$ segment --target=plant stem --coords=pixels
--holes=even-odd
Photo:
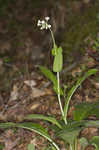
[[[70,150],[73,150],[72,147],[71,143],[70,146]]]
[[[65,124],[67,124],[67,121],[64,115],[64,111],[63,110],[61,101],[60,96],[60,82],[59,78],[60,80],[59,76],[59,72],[57,72],[57,81],[58,85],[57,83],[58,95],[57,94],[58,98],[58,99],[61,112],[63,120],[64,120]],[[55,48],[55,46],[56,45],[53,33],[51,29],[49,29],[51,33],[53,44]],[[56,51],[55,52],[56,54]]]
[[[75,139],[75,144],[74,142],[75,146],[75,150],[77,150],[77,139]]]
[[[53,43],[54,47],[56,45],[55,42],[54,36],[52,31],[53,30],[49,29],[51,33]]]
[[[57,72],[57,81],[58,85],[57,83],[58,92],[58,96],[57,94],[58,98],[59,104],[62,116],[63,119],[64,117],[64,111],[63,110],[61,101],[60,96],[60,83],[59,76],[59,72]]]

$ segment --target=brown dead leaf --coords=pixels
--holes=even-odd
[[[88,146],[87,146],[85,150],[95,150],[94,146],[90,146],[92,145]]]
[[[48,95],[53,95],[53,90],[49,88],[48,88],[44,89],[44,90],[47,96]]]
[[[99,82],[97,82],[93,80],[91,80],[91,83],[96,87],[94,88],[99,89]]]
[[[42,96],[44,96],[46,94],[44,90],[42,90],[32,87],[31,99],[32,98],[36,98]]]
[[[71,117],[69,118],[73,117],[74,106],[71,106],[68,113],[68,117]]]
[[[10,96],[10,101],[18,100],[17,99],[19,95],[18,88],[16,85],[15,85],[14,84],[13,89]]]
[[[86,137],[86,138],[90,139],[94,136],[97,136],[98,134],[98,129],[97,128],[89,127],[91,128],[86,128],[81,132],[82,136]]]
[[[41,104],[40,102],[36,102],[34,103],[30,106],[30,110],[32,110],[32,111],[38,108]]]
[[[37,146],[37,139],[35,138],[31,140],[30,143],[36,146]]]
[[[21,138],[17,138],[15,141],[11,141],[10,137],[9,139],[5,139],[5,146],[4,150],[13,150],[13,149],[18,143],[20,139]]]
[[[82,69],[81,71],[80,67],[77,68],[72,71],[72,76],[75,77],[77,76],[77,74],[81,73]]]
[[[2,137],[3,141],[5,145],[5,146],[4,150],[13,150],[13,149],[18,143],[20,139],[20,138],[19,136],[16,140],[13,130],[10,129],[6,131],[5,132]]]
[[[27,80],[23,82],[28,86],[32,88],[33,87],[37,84],[36,83],[34,80]]]

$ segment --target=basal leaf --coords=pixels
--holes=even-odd
[[[63,129],[56,133],[56,137],[58,137],[64,140],[66,143],[73,144],[75,140],[79,134],[79,132],[80,132],[82,128],[80,127],[70,127],[72,126],[68,127],[70,126],[66,127],[66,125]]]
[[[0,123],[0,128],[16,127],[27,129],[31,131],[33,131],[44,137],[50,142],[52,143],[54,147],[58,150],[60,150],[56,143],[52,140],[46,129],[41,126],[41,125],[34,123],[27,122],[25,123],[14,123],[11,122],[7,123]]]
[[[48,121],[52,123],[53,124],[57,125],[57,127],[62,128],[58,121],[54,118],[52,117],[46,116],[39,114],[31,114],[27,116],[26,115],[25,119],[39,119]]]
[[[97,119],[96,121],[90,120],[85,120],[84,123],[84,127],[87,127],[85,128],[90,127],[94,127],[99,128],[99,121]]]
[[[76,84],[76,85],[73,86],[70,90],[65,101],[64,112],[64,121],[67,116],[68,109],[70,100],[71,100],[71,96],[72,97],[74,93],[77,89],[82,83],[83,81],[91,75],[95,74],[98,70],[96,69],[90,69],[87,73],[86,72],[84,76],[79,78]]]
[[[8,123],[0,123],[0,128],[9,128],[17,126],[15,125],[17,124],[10,122],[6,122]]]
[[[79,121],[85,119],[89,116],[94,115],[96,115],[97,118],[99,118],[99,102],[93,103],[86,102],[79,104],[75,105],[74,116],[74,120]]]

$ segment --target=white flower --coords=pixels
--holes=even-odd
[[[41,26],[41,22],[42,21],[38,20],[37,26]]]
[[[40,22],[43,24],[45,24],[45,21],[43,20]]]
[[[50,18],[51,17],[45,17],[45,19],[47,22]]]
[[[51,28],[51,26],[52,25],[48,24],[48,20],[51,19],[49,17],[45,17],[45,20],[40,21],[42,20],[38,20],[37,26],[41,26],[40,27],[41,30],[46,29],[46,30]]]
[[[51,27],[50,23],[48,26],[49,30]]]

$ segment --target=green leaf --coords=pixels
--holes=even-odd
[[[97,119],[96,121],[90,120],[86,120],[85,122],[84,120],[84,125],[86,128],[89,127],[94,127],[99,128],[99,121]]]
[[[6,122],[8,123],[0,123],[0,128],[9,128],[17,126],[15,125],[17,124],[10,122]]]
[[[4,149],[4,145],[2,144],[0,144],[0,150],[3,150]]]
[[[56,125],[57,127],[62,128],[61,126],[55,118],[51,117],[38,114],[31,114],[27,116],[26,115],[25,119],[39,119],[48,121]]]
[[[48,69],[46,67],[40,66],[39,67],[41,71],[48,79],[52,81],[55,86],[57,85],[57,80],[55,75],[53,74],[55,73],[53,73]]]
[[[74,120],[79,121],[80,121],[87,118],[87,117],[92,115],[96,115],[97,118],[99,118],[99,102],[93,103],[86,102],[79,104],[75,105],[74,116]]]
[[[56,150],[55,147],[51,146],[47,146],[49,147],[44,148],[44,150]]]
[[[85,147],[89,145],[89,144],[86,138],[83,137],[81,138],[80,139],[81,150],[85,150]]]
[[[41,71],[45,76],[46,77],[50,80],[51,80],[53,84],[53,88],[56,93],[58,93],[57,88],[57,80],[55,75],[53,74],[55,73],[53,73],[48,69],[46,67],[40,66],[39,67]],[[60,95],[63,95],[64,94],[62,88],[60,88]]]
[[[56,133],[56,136],[62,139],[67,143],[69,144],[73,144],[75,140],[79,134],[79,132],[83,129],[77,125],[79,124],[72,125],[74,124],[69,124],[69,122],[67,126],[66,124],[63,128],[64,129],[62,129]]]
[[[51,52],[52,52],[52,54],[54,57],[57,53],[58,49],[56,44],[55,43],[54,47]]]
[[[60,47],[59,46],[57,53],[54,58],[53,69],[54,72],[60,72],[62,70],[63,62],[62,48]]]
[[[90,140],[90,144],[94,145],[96,148],[95,150],[99,150],[99,136],[95,136]]]
[[[90,69],[87,73],[86,72],[84,76],[79,78],[76,84],[76,85],[73,86],[70,90],[65,101],[64,112],[64,117],[67,118],[67,114],[70,100],[71,100],[71,96],[72,97],[74,93],[77,89],[82,83],[83,81],[91,75],[95,74],[98,70],[96,69]]]
[[[35,150],[35,148],[34,144],[28,144],[27,150]]]
[[[4,60],[4,63],[8,63],[11,62],[11,58],[7,57],[9,58],[4,58],[3,62]]]
[[[7,123],[0,123],[0,128],[16,127],[27,129],[31,131],[33,131],[44,137],[50,142],[52,143],[54,147],[58,150],[60,150],[56,143],[52,140],[46,129],[41,126],[41,125],[34,123],[27,122],[25,123],[14,123],[11,122]]]
[[[53,88],[53,89],[56,93],[57,95],[58,93],[58,91],[57,86],[56,84]],[[64,94],[63,90],[64,89],[60,88],[60,95],[63,96]]]

